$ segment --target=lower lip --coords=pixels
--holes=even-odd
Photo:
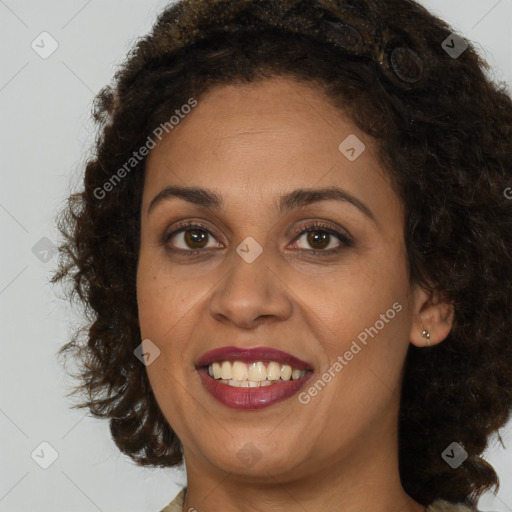
[[[296,394],[312,376],[313,372],[307,372],[305,376],[300,379],[273,384],[268,386],[252,388],[239,388],[228,385],[218,381],[210,376],[205,368],[198,368],[198,372],[205,388],[216,400],[225,405],[232,408],[249,410],[263,408],[284,400]]]

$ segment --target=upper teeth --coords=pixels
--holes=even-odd
[[[221,362],[214,362],[208,366],[208,372],[211,377],[227,381],[236,381],[240,382],[247,381],[259,382],[267,380],[276,382],[280,379],[287,381],[291,379],[295,380],[301,378],[306,374],[306,370],[292,369],[291,365],[277,363],[273,361],[269,362],[267,367],[260,361],[247,364],[240,361],[225,361]]]

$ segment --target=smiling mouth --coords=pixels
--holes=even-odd
[[[232,387],[243,388],[253,388],[277,385],[282,384],[286,382],[300,380],[313,370],[294,368],[290,365],[276,362],[277,361],[256,361],[251,363],[247,363],[240,361],[217,361],[201,368],[211,378],[221,383]]]

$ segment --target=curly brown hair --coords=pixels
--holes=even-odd
[[[99,129],[94,155],[86,164],[83,191],[71,195],[57,222],[64,239],[59,249],[62,258],[51,282],[69,281],[68,296],[83,305],[89,320],[59,352],[80,361],[79,384],[74,391],[86,394],[83,402],[73,407],[88,407],[93,415],[109,419],[112,436],[119,449],[141,465],[168,467],[183,463],[183,446],[163,415],[152,392],[144,366],[133,355],[141,341],[136,294],[136,278],[140,232],[140,210],[146,158],[139,158],[133,170],[114,182],[113,177],[175,109],[192,97],[199,99],[215,85],[248,83],[275,76],[287,76],[316,86],[360,128],[375,139],[381,162],[389,173],[406,210],[405,239],[411,280],[429,291],[438,290],[454,303],[454,326],[444,342],[423,350],[410,344],[404,368],[399,420],[399,465],[403,489],[424,506],[439,498],[474,505],[484,491],[500,485],[494,469],[481,456],[491,435],[507,423],[512,409],[512,316],[512,202],[504,192],[512,183],[512,101],[503,85],[488,77],[489,66],[470,43],[460,56],[449,55],[443,42],[461,41],[452,28],[412,0],[183,0],[164,9],[150,33],[136,42],[113,79],[95,98],[93,115]],[[463,446],[469,456],[456,471],[446,464],[440,455],[453,440]]]

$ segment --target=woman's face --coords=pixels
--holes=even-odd
[[[281,480],[311,473],[330,472],[349,456],[352,470],[385,452],[394,453],[402,367],[413,331],[421,329],[415,315],[426,295],[410,285],[403,234],[404,215],[400,201],[376,158],[373,142],[316,89],[281,77],[254,84],[218,87],[210,91],[150,153],[147,163],[141,215],[141,245],[137,279],[139,321],[145,349],[154,355],[146,369],[159,406],[183,443],[188,470],[218,471],[257,476],[281,475]],[[240,388],[217,382],[218,399],[203,384],[210,377],[196,367],[203,353],[226,346],[243,349],[259,347],[276,349],[302,360],[312,371],[302,378],[302,387],[289,397],[270,390],[293,385],[277,382],[261,388]],[[166,187],[201,188],[220,201],[216,206],[205,202],[206,194],[176,195],[169,192],[152,202]],[[283,361],[276,357],[270,377],[282,369]],[[328,188],[341,190],[336,195],[310,194]],[[167,237],[185,222],[196,226]],[[238,364],[236,375],[242,379],[245,369]],[[266,367],[268,359],[252,356]],[[245,399],[249,409],[235,406]],[[267,395],[279,397],[273,403]]]

